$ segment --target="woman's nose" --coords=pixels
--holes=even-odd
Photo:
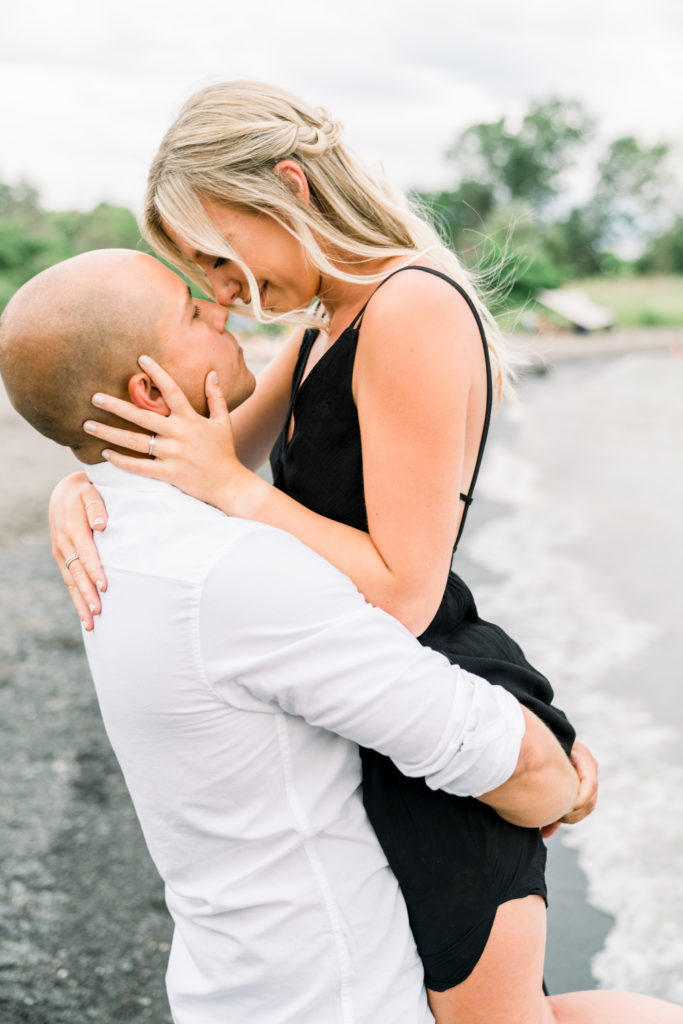
[[[245,297],[245,293],[246,289],[243,283],[233,278],[227,280],[213,279],[212,284],[216,301],[221,305],[228,307],[232,305],[236,299],[240,298],[244,301],[249,301]]]

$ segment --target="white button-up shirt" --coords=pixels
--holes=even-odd
[[[361,805],[358,743],[389,755],[403,772],[456,795],[480,795],[507,780],[516,765],[525,724],[520,707],[507,692],[449,664],[443,656],[422,647],[400,623],[366,603],[350,580],[291,536],[263,525],[230,518],[166,485],[103,464],[88,468],[107,505],[111,522],[97,540],[109,583],[94,631],[83,635],[107,732],[124,774],[153,860],[165,883],[167,901],[175,926],[166,983],[176,1024],[424,1024],[432,1020],[402,897]]]

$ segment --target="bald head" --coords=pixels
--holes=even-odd
[[[71,447],[82,462],[98,461],[102,444],[84,434],[81,423],[92,414],[91,397],[98,390],[126,398],[129,378],[137,370],[137,358],[143,351],[158,358],[159,328],[165,300],[163,289],[155,286],[162,266],[150,256],[127,250],[100,250],[75,257],[50,268],[30,280],[14,296],[0,319],[0,367],[10,400],[19,413],[40,432],[59,443]]]

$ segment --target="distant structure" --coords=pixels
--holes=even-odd
[[[585,292],[577,288],[565,288],[561,289],[542,290],[535,297],[537,302],[545,308],[566,320],[576,332],[588,332],[610,328],[614,325],[616,318],[613,310],[594,303]]]

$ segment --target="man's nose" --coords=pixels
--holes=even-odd
[[[230,311],[228,307],[220,303],[211,303],[214,320],[214,327],[222,333],[226,330]]]

